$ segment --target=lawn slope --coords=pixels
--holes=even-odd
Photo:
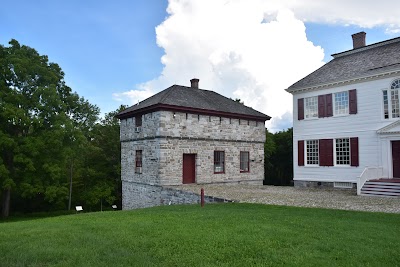
[[[0,266],[397,266],[400,262],[400,214],[390,214],[276,206],[231,203],[207,205],[203,209],[196,205],[156,207],[142,210],[87,213],[31,220],[0,223]]]

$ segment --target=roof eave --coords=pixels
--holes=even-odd
[[[327,83],[322,83],[311,86],[307,86],[298,88],[288,88],[284,90],[292,94],[300,92],[312,91],[326,88],[333,87],[340,85],[344,85],[362,81],[370,80],[383,77],[400,74],[400,69],[396,69],[398,70],[394,70],[385,72],[377,73],[373,75],[366,75],[353,78],[344,80]]]
[[[138,109],[128,112],[121,114],[117,114],[115,117],[119,119],[124,119],[128,118],[133,117],[138,114],[141,114],[161,110],[166,110],[180,112],[185,112],[206,115],[214,116],[218,116],[232,118],[245,119],[258,121],[262,121],[264,122],[271,119],[271,117],[267,115],[263,116],[259,116],[253,115],[243,114],[224,112],[211,110],[194,108],[188,107],[177,106],[164,104],[158,104],[150,106],[144,108]]]

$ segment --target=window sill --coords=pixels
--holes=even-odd
[[[344,117],[352,115],[356,115],[355,114],[351,114],[347,113],[349,114],[333,114],[332,118],[333,116],[334,118],[337,117],[335,118],[340,117]]]
[[[323,167],[325,166],[313,165],[304,165],[304,167],[309,168],[314,168]]]
[[[304,120],[306,121],[317,120],[319,119],[318,115],[317,117],[306,118],[305,116]]]
[[[352,114],[348,113],[350,114],[334,114],[331,116],[319,117],[305,118],[301,120],[297,120],[300,121],[312,121],[321,119],[334,118],[338,118],[347,117],[351,115],[358,115],[356,114]],[[390,120],[399,119],[397,118],[393,118],[389,119],[381,119],[385,121],[386,120]]]
[[[225,174],[225,172],[214,172],[214,174]]]
[[[350,168],[351,167],[350,163],[349,165],[336,165],[335,163],[334,167],[339,168]]]
[[[240,173],[249,173],[251,171],[246,171],[240,170]]]
[[[395,121],[399,119],[400,117],[397,117],[393,118],[382,118],[382,122],[386,122],[389,121],[392,122],[390,121]]]

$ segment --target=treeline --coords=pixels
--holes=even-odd
[[[65,84],[63,71],[57,64],[48,62],[48,57],[27,46],[21,45],[15,40],[11,40],[8,47],[0,45],[0,184],[1,216],[6,217],[12,212],[48,211],[72,208],[76,205],[83,205],[86,209],[99,210],[102,204],[109,206],[113,204],[121,205],[119,122],[113,117],[117,111],[106,114],[104,119],[99,119],[100,109],[81,97]]]
[[[266,142],[264,147],[265,165],[265,175],[264,184],[271,185],[293,185],[293,128],[290,128],[285,131],[281,131],[274,134],[266,131]]]

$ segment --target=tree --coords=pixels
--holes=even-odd
[[[293,175],[293,130],[294,129],[290,128],[285,131],[281,131],[274,134],[270,133],[266,130],[266,141],[264,149],[265,153],[265,177],[264,184],[283,185],[292,185]]]
[[[128,107],[122,106],[117,110],[106,114],[104,119],[95,125],[91,134],[91,141],[87,145],[83,154],[83,160],[82,165],[79,171],[81,178],[80,177],[81,184],[75,189],[80,191],[80,201],[84,203],[88,206],[94,208],[104,201],[110,205],[116,203],[121,207],[121,186],[120,173],[121,165],[120,126],[119,121],[115,115]]]
[[[27,46],[21,45],[15,40],[10,40],[10,47],[0,46],[0,178],[1,200],[1,215],[6,218],[9,214],[13,192],[18,203],[28,200],[25,204],[31,208],[36,205],[40,206],[46,203],[54,207],[60,207],[64,205],[68,195],[68,184],[66,180],[66,172],[73,157],[67,148],[76,151],[72,146],[79,147],[76,142],[90,138],[90,130],[94,127],[99,111],[97,107],[92,105],[72,91],[65,83],[64,74],[57,64],[48,62],[48,57],[44,55],[39,55],[37,51]]]

